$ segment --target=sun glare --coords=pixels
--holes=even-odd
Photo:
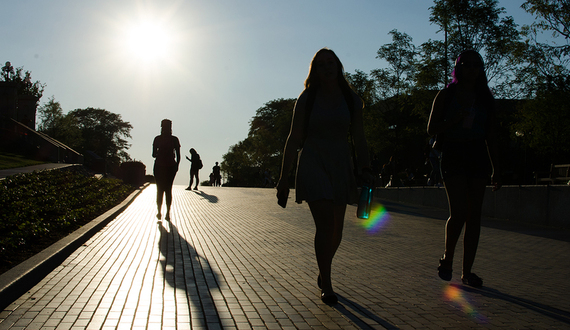
[[[155,22],[151,20],[145,20],[132,25],[127,28],[124,37],[124,45],[129,56],[137,60],[144,62],[151,62],[166,59],[172,51],[172,31],[169,31],[168,28],[158,22]]]

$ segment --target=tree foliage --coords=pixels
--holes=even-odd
[[[503,7],[498,7],[498,0],[435,0],[431,10],[430,21],[440,27],[440,32],[444,32],[447,36],[448,55],[447,59],[451,65],[459,53],[468,49],[473,49],[481,53],[484,58],[487,76],[492,83],[495,94],[500,97],[512,96],[517,91],[512,88],[512,73],[514,68],[509,60],[513,50],[518,44],[520,35],[514,20],[511,16],[501,17],[506,11]]]
[[[401,95],[409,91],[412,87],[414,83],[417,65],[416,60],[417,53],[416,48],[412,43],[412,38],[405,33],[402,33],[396,30],[393,30],[388,33],[392,36],[392,43],[381,46],[377,53],[376,58],[383,59],[388,63],[388,67],[384,69],[374,69],[371,73],[376,80],[378,86],[378,90],[382,99],[387,99],[391,97]]]
[[[60,103],[55,100],[53,95],[47,102],[39,106],[37,110],[38,121],[39,121],[37,129],[42,132],[75,150],[79,150],[83,144],[83,139],[81,135],[81,132],[74,117],[65,115]]]
[[[525,95],[530,98],[534,97],[539,91],[550,90],[564,90],[568,87],[570,73],[568,69],[570,65],[570,31],[570,3],[566,0],[555,1],[551,0],[532,0],[524,2],[522,7],[537,18],[536,22],[529,26],[523,26],[521,33],[526,39],[525,43],[521,43],[515,52],[514,61],[522,67],[517,73],[517,79]],[[549,43],[540,41],[543,32],[552,32],[553,41]]]
[[[122,162],[132,160],[127,151],[130,145],[126,139],[131,137],[130,132],[133,126],[128,122],[123,121],[121,115],[113,113],[103,109],[94,108],[78,109],[71,111],[67,114],[63,114],[62,106],[52,97],[44,104],[38,108],[38,115],[39,119],[38,130],[65,144],[84,155],[88,150],[103,158],[110,164],[118,165]]]
[[[570,98],[570,38],[570,3],[566,0],[527,0],[521,7],[537,17],[536,22],[529,26],[524,26],[521,33],[527,40],[517,48],[514,58],[521,68],[516,74],[521,87],[528,100],[521,105],[517,114],[518,121],[512,128],[512,134],[521,136],[525,144],[533,153],[550,163],[570,162],[570,137],[568,133],[568,127],[570,123],[570,110],[569,106]],[[540,41],[540,35],[545,32],[552,33],[553,41],[549,43]]]
[[[248,137],[244,140],[230,147],[229,151],[223,157],[221,168],[228,176],[228,185],[239,186],[260,186],[262,182],[262,175],[265,170],[269,170],[274,176],[279,172],[283,149],[290,129],[295,99],[277,99],[269,102],[257,110],[255,115],[250,122]]]
[[[379,47],[376,58],[384,62],[383,66],[368,73],[358,70],[346,74],[348,81],[364,101],[364,128],[371,154],[383,164],[392,156],[398,158],[403,168],[420,169],[425,162],[425,152],[429,150],[426,126],[434,97],[450,81],[450,73],[457,55],[467,49],[477,50],[484,59],[489,83],[498,101],[499,141],[511,158],[520,160],[507,162],[512,167],[505,170],[513,172],[529,155],[529,167],[521,166],[526,172],[543,170],[534,166],[560,162],[570,162],[565,155],[570,155],[570,140],[568,136],[570,93],[569,67],[570,5],[568,0],[526,0],[521,7],[537,17],[536,23],[518,30],[518,26],[497,0],[434,0],[430,12],[429,21],[439,27],[439,39],[431,39],[418,46],[414,45],[412,37],[397,30],[390,30],[391,42]],[[251,122],[248,137],[233,146],[224,157],[223,170],[230,175],[230,183],[237,185],[257,185],[263,168],[270,168],[273,173],[279,172],[281,154],[289,128],[294,100],[274,100],[260,108]],[[550,33],[558,42],[549,44],[539,42],[542,32]],[[521,183],[521,181],[508,181],[504,183]],[[528,173],[519,173],[524,177],[529,177]]]
[[[15,83],[17,89],[18,95],[30,95],[35,97],[39,100],[42,96],[46,85],[39,82],[40,81],[32,82],[31,77],[31,71],[25,71],[24,73],[23,67],[15,68],[12,66],[11,62],[7,61],[1,69],[1,75],[2,81]]]
[[[76,120],[75,121],[81,133],[83,144],[81,149],[82,153],[88,150],[93,152],[101,157],[114,164],[131,160],[130,155],[125,151],[131,146],[126,139],[131,137],[130,132],[133,126],[128,122],[124,122],[119,114],[116,114],[103,109],[95,108],[87,108],[85,109],[76,109],[67,114]]]
[[[536,155],[545,160],[546,164],[555,163],[566,163],[570,162],[570,130],[567,129],[570,127],[570,95],[569,91],[553,90],[539,92],[536,97],[523,103],[517,114],[518,122],[513,125],[512,130],[513,134],[521,136],[524,142]]]

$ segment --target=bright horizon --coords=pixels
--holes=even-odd
[[[147,174],[153,174],[152,141],[160,132],[160,121],[165,118],[173,120],[173,134],[179,138],[182,145],[182,161],[174,184],[188,185],[190,164],[184,157],[192,147],[201,155],[204,167],[200,172],[200,181],[207,180],[212,168],[232,146],[247,137],[249,122],[259,107],[272,100],[282,98],[296,98],[302,89],[311,58],[319,48],[328,47],[337,52],[348,74],[358,70],[368,73],[373,69],[385,67],[385,62],[375,58],[377,50],[383,45],[392,42],[388,32],[394,29],[411,36],[416,46],[430,39],[444,39],[429,21],[429,8],[434,1],[422,0],[378,1],[362,0],[354,1],[298,0],[275,2],[257,0],[231,1],[120,1],[103,0],[94,2],[22,0],[3,4],[4,16],[0,23],[4,45],[0,50],[0,60],[32,72],[32,80],[47,84],[40,105],[52,97],[60,103],[65,113],[78,108],[101,108],[120,115],[133,126],[128,152],[132,158],[145,163]],[[532,23],[533,17],[520,8],[522,1],[500,0],[498,6],[506,8],[506,15],[513,16],[519,26]]]

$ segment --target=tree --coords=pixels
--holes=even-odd
[[[522,35],[526,37],[526,42],[518,48],[514,59],[521,67],[517,77],[528,99],[519,109],[517,116],[518,122],[512,126],[512,134],[520,136],[528,148],[547,164],[539,164],[543,167],[551,163],[570,162],[570,135],[567,130],[570,123],[570,43],[570,3],[566,0],[527,0],[521,7],[537,17],[536,22],[529,26],[523,26]],[[551,43],[539,42],[541,32],[551,32],[554,39]]]
[[[514,49],[520,41],[520,36],[513,18],[509,16],[501,18],[500,15],[505,13],[505,9],[498,6],[498,0],[435,0],[431,9],[430,21],[440,27],[440,32],[444,32],[448,51],[447,59],[451,65],[459,53],[468,49],[473,49],[481,53],[485,60],[487,77],[492,84],[495,94],[500,97],[511,96],[515,94],[516,90],[512,85],[514,67],[509,60]]]
[[[512,133],[520,136],[533,153],[543,161],[542,168],[552,163],[566,163],[570,162],[570,132],[567,127],[570,127],[570,92],[567,90],[549,90],[545,91],[539,91],[536,97],[523,103],[516,117],[520,120],[512,126]]]
[[[565,90],[570,83],[569,79],[570,73],[569,69],[570,61],[570,3],[566,0],[528,0],[521,7],[537,17],[536,22],[529,26],[523,26],[521,34],[526,38],[526,42],[519,45],[514,60],[521,68],[518,73],[517,78],[527,97],[534,97],[538,91],[553,90]],[[539,42],[539,37],[542,32],[551,32],[554,40],[550,43]]]
[[[111,164],[118,164],[121,162],[132,160],[126,151],[130,146],[125,138],[131,138],[130,132],[133,126],[128,122],[124,122],[119,114],[115,114],[104,109],[92,108],[78,109],[69,112],[67,116],[74,118],[75,122],[81,133],[83,142],[80,150],[84,155],[86,151],[91,151],[103,158]]]
[[[37,130],[63,143],[73,149],[79,149],[83,142],[79,128],[74,117],[65,115],[63,114],[63,110],[59,102],[55,101],[53,95],[46,103],[38,107],[37,113],[39,121]]]
[[[2,81],[15,83],[16,85],[18,95],[30,95],[36,97],[38,101],[42,96],[45,88],[45,84],[42,84],[38,81],[34,82],[31,81],[31,71],[23,71],[23,67],[16,68],[15,70],[10,61],[6,62],[4,67],[1,68],[1,73]]]
[[[227,153],[223,156],[222,169],[228,176],[228,185],[235,186],[257,186],[260,184],[261,174],[267,169],[274,174],[278,173],[280,169],[282,154],[290,128],[295,100],[296,99],[276,99],[268,102],[262,107],[257,110],[255,115],[250,122],[250,126],[248,137],[244,140],[232,146]]]
[[[377,69],[372,71],[372,76],[375,78],[378,85],[378,90],[382,99],[387,99],[393,96],[399,96],[409,91],[413,85],[417,66],[416,61],[417,52],[415,47],[412,43],[412,38],[405,33],[398,32],[397,30],[393,30],[388,33],[392,36],[392,43],[381,46],[377,53],[376,58],[383,59],[388,62],[388,68],[384,69]]]
[[[540,29],[541,30],[551,31],[553,37],[563,36],[566,40],[566,44],[558,47],[564,49],[567,55],[570,50],[570,45],[568,45],[568,40],[570,37],[570,2],[567,0],[528,0],[520,6],[530,13],[536,16],[538,20],[529,27],[536,32]]]
[[[420,58],[419,58],[417,66],[417,71],[414,90],[440,90],[444,88],[449,81],[448,68],[449,64],[445,52],[445,42],[431,39],[421,45],[418,52]]]

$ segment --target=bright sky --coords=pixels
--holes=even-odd
[[[417,46],[429,39],[443,39],[443,35],[429,21],[429,8],[434,2],[427,0],[295,0],[279,1],[257,0],[219,0],[197,1],[171,0],[107,0],[87,1],[65,0],[9,0],[2,3],[0,63],[11,61],[14,67],[21,67],[32,72],[32,80],[47,84],[41,104],[45,103],[51,95],[61,104],[65,113],[78,108],[101,108],[121,115],[123,120],[133,124],[130,156],[145,163],[147,174],[152,173],[153,159],[151,155],[153,138],[160,133],[160,122],[164,117],[173,120],[173,132],[181,141],[183,158],[175,183],[188,185],[190,164],[184,157],[190,148],[195,148],[204,161],[204,169],[200,173],[200,181],[207,180],[212,167],[235,144],[247,137],[249,122],[257,110],[270,100],[281,98],[295,98],[301,92],[311,58],[319,48],[328,47],[335,51],[343,63],[346,71],[352,73],[357,69],[367,73],[373,69],[384,67],[385,63],[375,58],[377,50],[383,45],[391,42],[388,32],[395,29],[410,35]],[[519,7],[523,1],[500,0],[499,4],[520,25],[532,23],[533,18]]]

